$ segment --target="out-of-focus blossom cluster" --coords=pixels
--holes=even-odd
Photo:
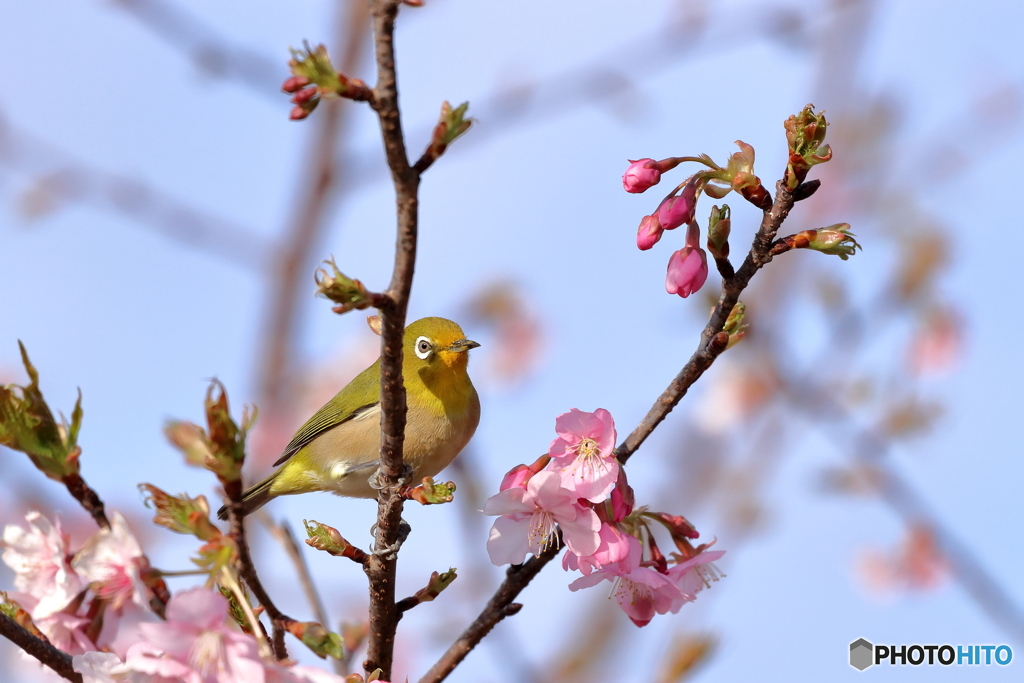
[[[111,527],[98,529],[80,549],[72,550],[58,520],[52,522],[40,512],[29,512],[25,526],[10,524],[3,529],[3,561],[13,570],[15,591],[0,594],[0,607],[5,613],[22,615],[19,623],[73,656],[74,667],[87,683],[161,683],[169,680],[190,683],[294,683],[340,683],[346,679],[315,668],[296,666],[262,657],[256,638],[240,630],[229,616],[229,601],[214,589],[199,587],[170,596],[158,570],[152,568],[123,516],[115,512],[111,516]]]
[[[637,626],[645,626],[657,614],[675,613],[721,575],[712,563],[723,555],[725,551],[707,551],[711,544],[692,545],[698,533],[684,518],[648,510],[634,505],[634,493],[615,454],[616,433],[611,413],[601,408],[592,413],[574,409],[556,418],[556,436],[546,454],[531,465],[517,465],[505,475],[498,493],[487,500],[483,512],[497,516],[486,546],[493,564],[521,564],[529,553],[537,555],[563,541],[568,549],[563,559],[563,568],[584,574],[569,586],[574,591],[608,580],[617,603]],[[651,526],[655,522],[666,528],[677,550],[666,558],[658,548]]]

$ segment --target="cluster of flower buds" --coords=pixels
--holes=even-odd
[[[789,159],[783,181],[787,189],[794,191],[803,183],[811,167],[818,164],[828,162],[832,157],[832,151],[829,145],[823,145],[828,125],[823,112],[815,114],[813,104],[808,104],[800,113],[789,117],[785,123],[786,134],[789,150]]]
[[[649,250],[660,240],[665,231],[688,225],[685,247],[670,256],[665,291],[685,298],[702,288],[708,276],[707,254],[700,244],[700,230],[695,220],[698,199],[701,193],[720,199],[734,190],[763,210],[770,207],[773,200],[753,171],[755,154],[752,146],[737,140],[740,151],[731,155],[725,167],[720,166],[706,155],[691,157],[672,157],[658,161],[648,158],[631,161],[623,177],[623,185],[626,192],[641,193],[660,182],[661,174],[688,160],[703,164],[709,169],[690,176],[664,198],[653,213],[642,218],[638,229],[637,245],[640,250]],[[729,210],[726,205],[721,209],[715,206],[709,225],[708,247],[716,259],[727,259],[729,250],[728,241],[730,226]]]
[[[578,570],[584,575],[569,586],[572,591],[610,580],[615,600],[637,626],[645,626],[656,614],[675,613],[720,575],[711,563],[723,555],[723,551],[705,552],[710,544],[695,547],[689,542],[699,534],[684,518],[634,507],[634,493],[615,455],[616,432],[611,414],[602,408],[590,413],[574,409],[556,418],[556,437],[547,453],[531,465],[518,465],[505,475],[498,493],[487,500],[483,512],[497,516],[486,544],[491,561],[497,565],[522,563],[528,553],[539,554],[559,544],[559,533],[568,550],[562,561],[565,570]],[[658,548],[650,526],[654,521],[666,527],[678,552],[666,558]]]
[[[288,62],[292,75],[282,84],[282,91],[293,95],[291,102],[295,105],[290,114],[291,120],[301,120],[307,117],[317,106],[322,99],[332,99],[345,98],[363,101],[370,100],[373,96],[373,91],[366,83],[358,79],[350,78],[336,71],[329,58],[326,47],[322,44],[312,49],[307,43],[302,51],[292,50],[293,58]]]

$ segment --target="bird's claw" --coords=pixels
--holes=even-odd
[[[411,527],[404,519],[400,519],[398,530],[398,537],[395,543],[380,549],[374,549],[370,554],[381,557],[383,560],[388,561],[394,559],[411,532]],[[371,528],[371,534],[377,542],[378,525],[375,523]]]
[[[402,472],[397,481],[396,488],[401,489],[407,486],[412,479],[413,471],[409,465],[403,463]],[[386,483],[382,481],[382,472],[379,468],[368,478],[368,484],[375,490],[381,490],[386,487]]]

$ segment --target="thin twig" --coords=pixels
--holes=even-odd
[[[290,527],[286,521],[276,522],[264,510],[259,510],[254,515],[277,541],[285,551],[292,563],[308,602],[320,624],[328,629],[329,621],[322,599],[310,573],[308,565]]]
[[[275,656],[279,661],[288,657],[284,639],[288,624],[294,620],[280,611],[273,602],[263,587],[251,558],[246,538],[244,517],[236,509],[241,497],[240,485],[237,492],[226,491],[231,501],[228,506],[230,533],[237,546],[239,574],[246,583],[271,620],[272,628],[272,644]]]
[[[64,678],[75,683],[82,683],[83,677],[74,671],[71,655],[57,648],[50,643],[34,635],[5,614],[0,613],[0,634],[45,665]]]
[[[84,480],[79,474],[71,474],[62,479],[69,492],[93,518],[100,527],[109,529],[111,525],[105,513],[104,504],[97,494]]]

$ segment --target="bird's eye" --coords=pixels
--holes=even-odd
[[[415,349],[416,356],[422,359],[426,359],[430,354],[433,348],[431,342],[425,337],[420,337],[416,340]]]

